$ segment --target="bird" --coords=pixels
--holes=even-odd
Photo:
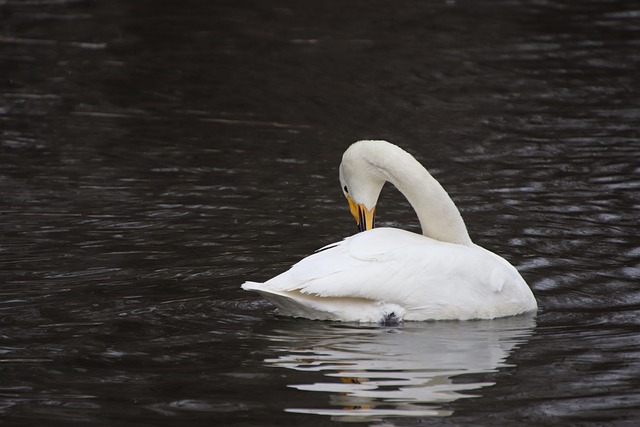
[[[324,247],[293,265],[290,269],[262,283],[247,280],[241,287],[245,290],[256,292],[274,305],[280,315],[307,319],[365,323],[396,324],[407,321],[468,320],[513,316],[537,311],[537,303],[532,291],[515,267],[502,257],[472,242],[460,212],[444,188],[414,156],[396,145],[383,140],[361,140],[350,145],[344,153],[339,169],[340,186],[360,232]],[[375,227],[376,204],[385,182],[390,182],[401,192],[416,212],[422,230],[420,234],[397,228]]]

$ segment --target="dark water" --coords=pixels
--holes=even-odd
[[[381,426],[448,425],[635,425],[640,416],[640,3],[628,1],[292,1],[4,0],[0,8],[0,425],[159,425],[324,426],[350,422]],[[460,208],[475,241],[512,261],[532,287],[541,307],[537,316],[482,322],[426,322],[387,327],[280,319],[268,304],[238,288],[245,279],[265,280],[320,247],[356,231],[336,179],[341,153],[354,140],[367,138],[389,139],[415,154],[445,186]],[[399,195],[387,188],[377,211],[380,224],[419,230],[415,215]]]

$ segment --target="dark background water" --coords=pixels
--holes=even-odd
[[[137,1],[4,0],[0,10],[0,425],[176,425],[327,426],[349,421],[370,425],[543,425],[579,423],[634,425],[640,417],[640,242],[638,232],[640,201],[640,3],[628,1],[306,1]],[[485,322],[425,322],[391,328],[282,319],[266,303],[238,288],[244,280],[267,280],[317,248],[352,234],[356,230],[336,180],[341,153],[352,141],[369,138],[389,139],[416,155],[444,185],[461,210],[475,242],[502,255],[518,267],[540,301],[538,316]],[[386,188],[378,210],[379,224],[419,230],[415,215],[398,193]]]

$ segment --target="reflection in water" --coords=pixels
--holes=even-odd
[[[322,381],[288,385],[299,390],[329,393],[329,407],[285,408],[289,412],[328,415],[339,421],[371,421],[386,417],[413,416],[447,416],[453,413],[440,404],[478,395],[477,390],[494,384],[489,382],[456,382],[455,377],[464,374],[487,373],[508,365],[506,359],[512,351],[532,334],[535,323],[532,315],[490,321],[406,323],[400,327],[393,328],[313,322],[314,329],[310,331],[310,322],[287,322],[286,329],[278,328],[267,337],[273,344],[272,349],[282,354],[266,360],[268,364],[301,372],[319,372],[324,375]]]

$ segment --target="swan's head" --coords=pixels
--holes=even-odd
[[[375,211],[378,198],[386,179],[383,173],[376,164],[375,159],[384,152],[384,146],[392,145],[384,141],[360,141],[353,144],[345,151],[339,170],[339,177],[342,190],[349,203],[350,211],[357,223],[359,231],[371,230],[374,226]]]

